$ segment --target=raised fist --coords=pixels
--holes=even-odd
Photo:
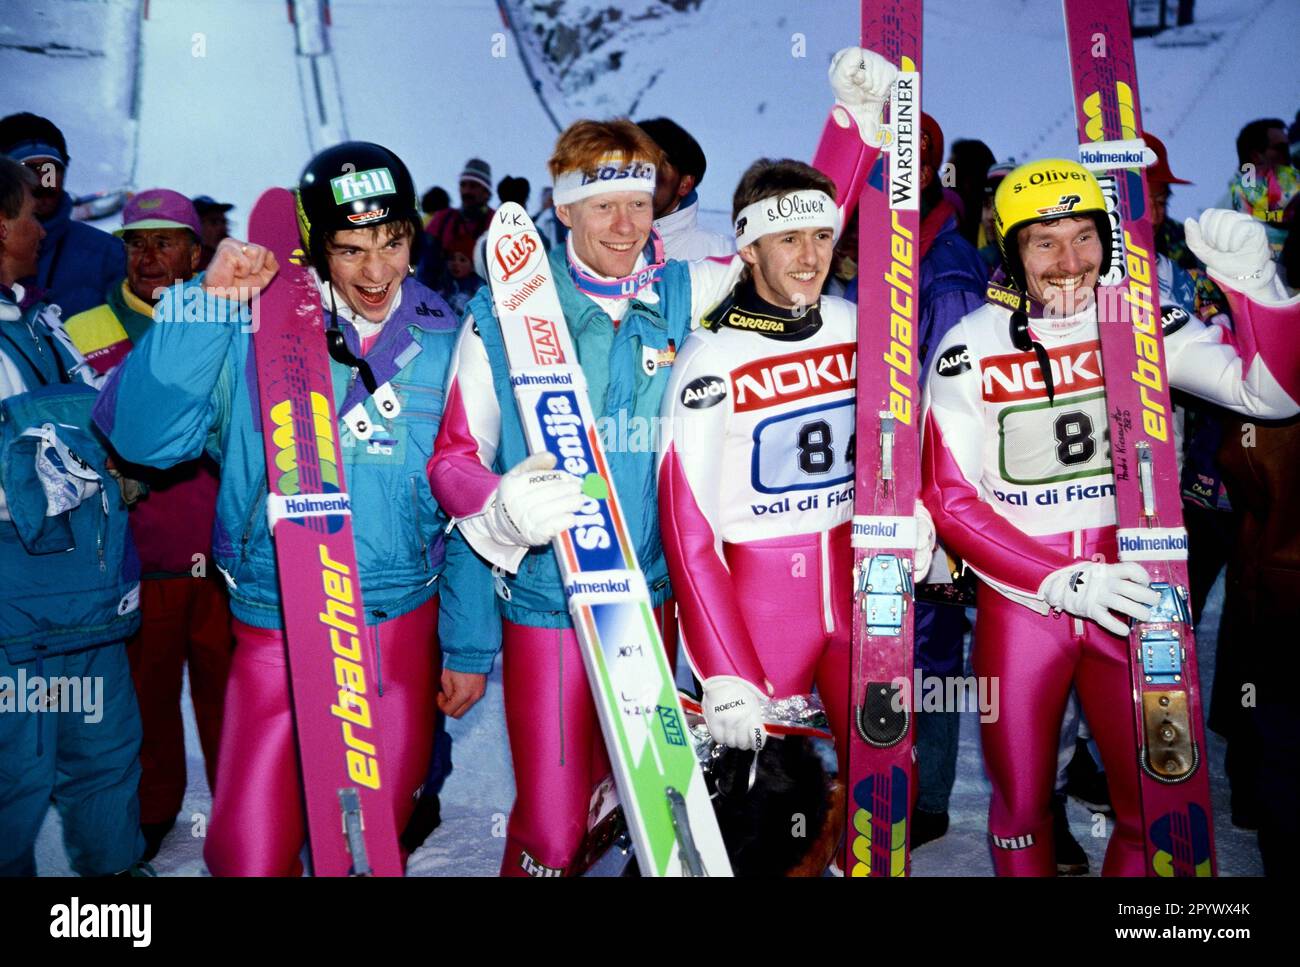
[[[221,241],[204,275],[203,284],[204,291],[233,300],[248,299],[251,293],[266,287],[278,272],[279,266],[274,254],[268,248],[249,242],[241,242],[231,237]]]

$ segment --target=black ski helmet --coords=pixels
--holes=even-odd
[[[297,195],[297,209],[301,236],[313,265],[323,279],[328,279],[328,263],[324,246],[329,235],[336,231],[372,227],[395,221],[408,220],[413,228],[411,259],[416,262],[422,226],[414,184],[406,166],[395,153],[376,143],[352,141],[339,144],[323,150],[309,161],[300,177]]]

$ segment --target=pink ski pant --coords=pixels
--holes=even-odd
[[[995,872],[1007,876],[1056,876],[1051,811],[1061,720],[1073,682],[1102,757],[1116,818],[1102,870],[1103,875],[1142,876],[1144,868],[1131,688],[1126,642],[1092,622],[1062,614],[1041,615],[980,584],[972,664],[977,677],[998,681],[996,719],[980,725],[985,768],[992,784],[989,829]],[[1074,550],[1071,533],[1037,538],[1069,555],[1086,559],[1100,553],[1105,561],[1116,561],[1115,530],[1105,528],[1081,532],[1081,552]]]
[[[284,638],[282,631],[256,628],[234,619],[235,648],[226,695],[215,793],[203,858],[214,876],[300,876],[304,869],[299,855],[307,836]],[[440,660],[437,639],[438,597],[434,597],[416,610],[369,628],[368,645],[375,649],[380,710],[387,767],[396,778],[390,784],[396,828],[400,833],[414,809],[414,798],[426,776],[432,745]]]
[[[508,824],[501,876],[562,875],[572,863],[585,835],[592,789],[611,771],[576,636],[569,630],[527,627],[504,621],[503,630],[505,710],[516,782],[516,799]],[[728,563],[755,649],[778,697],[809,693],[815,683],[823,699],[842,760],[848,716],[848,631],[851,607],[848,525],[836,529],[828,574],[823,574],[816,535],[726,547]],[[833,631],[827,631],[823,614],[823,581],[830,581]],[[672,612],[672,602],[659,610],[661,629]]]

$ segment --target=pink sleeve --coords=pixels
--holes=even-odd
[[[1300,402],[1300,298],[1294,298],[1280,304],[1268,304],[1251,299],[1215,274],[1214,277],[1227,297],[1233,322],[1232,340],[1242,358],[1247,380],[1256,365],[1263,365],[1294,404]]]
[[[702,680],[721,675],[737,676],[763,689],[767,679],[750,638],[713,526],[702,512],[675,444],[669,443],[660,463],[658,495],[662,538],[683,633],[683,642],[691,664]]]
[[[494,461],[500,433],[500,410],[492,383],[490,366],[481,340],[473,331],[473,320],[467,317],[462,329],[447,383],[447,396],[433,455],[427,464],[426,471],[434,497],[452,518],[470,518],[483,511],[499,482],[499,477],[490,468]]]
[[[859,197],[871,167],[880,153],[878,148],[870,147],[863,142],[855,122],[847,110],[837,106],[830,111],[812,162],[813,166],[828,176],[835,183],[837,201],[842,211],[843,224],[847,224],[855,212]]]

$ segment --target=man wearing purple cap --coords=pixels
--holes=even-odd
[[[141,561],[141,627],[126,646],[143,725],[140,786],[141,822],[147,845],[144,860],[154,856],[180,810],[186,785],[184,740],[180,706],[183,666],[189,661],[191,694],[210,787],[214,786],[224,695],[233,644],[228,604],[220,581],[207,573],[218,484],[215,464],[206,456],[164,471],[119,463],[120,485],[131,509],[130,524]],[[107,376],[153,324],[153,308],[164,289],[194,277],[199,265],[201,222],[189,198],[168,189],[152,189],[134,195],[123,210],[123,226],[115,232],[126,243],[127,277],[109,288],[105,303],[68,319],[64,329],[94,369]]]

